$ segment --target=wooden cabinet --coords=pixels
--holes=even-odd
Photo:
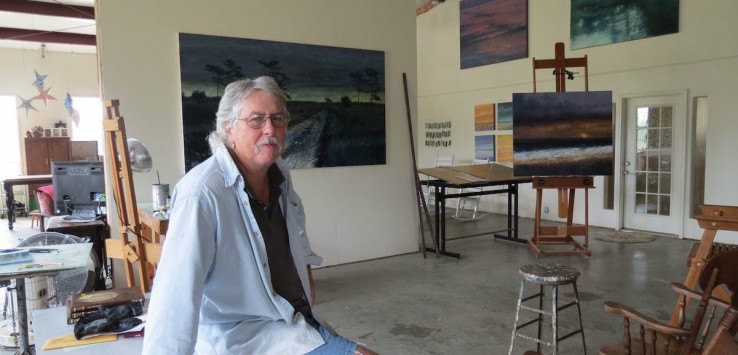
[[[67,161],[71,160],[71,146],[69,137],[48,137],[46,138],[25,138],[25,153],[26,175],[38,175],[51,174],[51,161]],[[29,187],[29,194],[33,196],[33,191],[41,185],[33,185]]]

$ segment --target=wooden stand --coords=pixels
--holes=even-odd
[[[528,243],[530,250],[538,257],[543,254],[583,254],[590,257],[591,253],[588,249],[588,190],[594,186],[592,177],[586,176],[584,177],[534,177],[533,186],[536,191],[536,208],[533,237]],[[559,42],[555,44],[555,59],[533,60],[533,80],[534,92],[536,92],[536,69],[552,69],[556,80],[556,92],[566,92],[565,81],[573,79],[574,73],[566,68],[571,67],[583,67],[585,74],[585,91],[588,91],[588,81],[587,56],[576,58],[564,58],[564,43]],[[547,226],[541,226],[542,193],[544,189],[558,189],[558,217],[567,219],[566,226],[561,227]],[[573,226],[574,199],[576,189],[585,189],[585,222],[583,226]],[[573,250],[566,250],[558,249],[544,250],[541,245],[561,244],[573,246]],[[584,236],[584,244],[577,242],[572,236]]]
[[[158,260],[162,245],[150,243],[144,243],[141,228],[132,177],[132,173],[125,130],[124,119],[119,115],[119,100],[106,100],[104,104],[105,110],[105,117],[103,123],[106,145],[107,159],[110,165],[113,176],[113,189],[119,220],[118,232],[121,239],[110,239],[106,241],[106,252],[109,259],[123,259],[127,285],[131,287],[136,286],[133,265],[138,262],[139,266],[138,270],[139,286],[144,293],[150,291],[152,279],[147,276],[151,273],[152,267],[147,264],[147,260]],[[129,233],[133,235],[132,242],[129,238]]]
[[[714,240],[719,230],[733,231],[738,231],[738,207],[734,206],[714,205],[701,205],[700,207],[702,214],[695,217],[698,221],[700,227],[704,230],[697,251],[689,258],[689,270],[684,282],[684,285],[692,289],[696,288],[699,276],[703,269],[708,259],[715,254],[719,253],[724,248],[736,248],[734,245],[727,246],[719,244],[714,244]],[[726,290],[722,288],[716,288],[714,292],[713,296],[721,299],[730,303],[730,296]],[[673,325],[677,325],[679,320],[679,315],[680,307],[678,303],[673,310],[670,322]]]
[[[534,177],[533,182],[533,187],[536,191],[536,205],[534,231],[533,237],[528,243],[530,250],[538,257],[543,254],[583,254],[587,256],[592,255],[588,248],[588,190],[594,186],[592,177]],[[544,189],[557,189],[559,193],[559,217],[566,218],[566,226],[541,226],[542,193]],[[585,219],[583,225],[573,225],[573,214],[575,194],[576,189],[585,189]],[[570,250],[556,249],[544,250],[541,245],[570,245],[574,248]],[[583,243],[579,243],[573,236],[583,236]]]

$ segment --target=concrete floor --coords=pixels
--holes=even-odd
[[[536,263],[561,263],[577,268],[581,273],[578,283],[588,354],[596,354],[600,345],[620,343],[622,334],[622,319],[603,312],[603,303],[607,300],[618,300],[658,319],[668,320],[677,297],[668,287],[671,281],[683,281],[687,272],[686,259],[693,241],[662,237],[647,243],[613,243],[590,239],[591,258],[576,255],[542,256],[537,260],[524,245],[495,240],[491,237],[482,236],[447,242],[447,250],[462,253],[459,260],[428,253],[427,259],[417,253],[315,270],[317,293],[316,310],[343,335],[367,344],[370,348],[385,354],[508,354],[520,282],[518,271],[521,265]],[[488,215],[480,220],[471,222],[448,221],[448,237],[498,229],[505,223],[502,216]],[[576,336],[561,342],[560,354],[583,354],[581,337]],[[575,308],[569,308],[560,314],[561,335],[567,333],[577,324]],[[522,338],[517,338],[514,354],[521,354],[526,350],[535,349],[535,344]],[[528,239],[532,236],[533,221],[521,218],[521,237]],[[559,293],[561,302],[573,297],[572,286],[561,286]],[[605,232],[609,229],[590,227],[590,235]]]
[[[590,239],[591,258],[578,255],[543,256],[536,260],[525,245],[495,240],[487,235],[447,242],[447,250],[461,253],[461,258],[437,257],[430,252],[424,260],[421,253],[416,253],[314,270],[317,290],[316,311],[344,336],[354,339],[383,354],[508,354],[520,280],[518,273],[520,266],[533,263],[561,263],[577,268],[581,273],[578,283],[588,354],[596,354],[599,346],[620,342],[623,319],[604,313],[603,301],[614,300],[633,306],[657,319],[668,319],[676,298],[668,286],[671,281],[683,281],[687,271],[686,260],[692,241],[661,237],[649,243],[613,243]],[[503,216],[487,215],[476,221],[464,222],[448,219],[448,237],[498,229],[505,224]],[[13,232],[7,230],[7,219],[0,219],[0,247],[12,247],[21,239],[39,232],[30,228],[30,219],[20,218]],[[584,354],[579,336],[562,341],[560,354]],[[576,310],[568,309],[561,312],[560,327],[566,333],[576,324]],[[532,235],[533,220],[521,219],[520,236],[527,239]],[[532,342],[518,338],[514,355],[536,347]],[[561,286],[559,294],[562,301],[573,297],[571,286]],[[605,233],[607,229],[591,227],[590,234]],[[0,354],[11,353],[5,349]]]

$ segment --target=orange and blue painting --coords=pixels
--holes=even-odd
[[[465,0],[460,2],[460,68],[465,69],[503,62],[524,58],[528,57],[528,37],[527,14],[528,0]]]
[[[486,159],[489,161],[495,161],[495,135],[480,135],[475,137],[475,159]]]
[[[474,110],[475,131],[487,131],[495,129],[495,104],[484,104],[482,105],[475,105]]]
[[[498,130],[513,130],[513,106],[512,102],[507,102],[505,103],[497,103],[497,120]]]
[[[512,135],[509,134],[497,135],[497,162],[504,162],[513,163],[513,139]]]
[[[613,175],[614,156],[612,111],[612,92],[608,91],[580,92],[513,93],[513,111],[515,126],[513,133],[513,148],[514,174],[518,176],[570,176]]]

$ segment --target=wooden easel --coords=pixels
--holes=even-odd
[[[572,176],[570,177],[534,177],[533,182],[533,187],[536,191],[536,207],[533,238],[528,242],[530,250],[538,257],[543,254],[583,254],[590,257],[591,253],[588,248],[588,190],[594,187],[593,178],[589,176]],[[583,67],[585,75],[585,91],[588,91],[588,77],[587,56],[576,58],[564,58],[564,43],[558,41],[555,45],[555,58],[538,60],[533,57],[533,81],[534,93],[537,89],[536,82],[536,69],[553,69],[556,85],[556,92],[566,92],[565,81],[573,78],[574,73],[566,69],[573,67]],[[556,189],[558,193],[558,216],[566,219],[566,225],[561,227],[551,226],[541,226],[542,193],[544,189]],[[573,225],[573,218],[575,195],[577,189],[585,189],[585,219],[583,225]],[[541,245],[556,245],[554,244],[573,245],[573,250],[552,249],[546,250]],[[584,236],[583,243],[579,243],[573,236]]]
[[[142,236],[132,178],[132,173],[125,130],[124,120],[119,113],[119,100],[105,100],[104,104],[105,112],[103,123],[106,145],[106,158],[110,164],[113,177],[113,189],[119,220],[118,232],[121,239],[106,239],[106,253],[109,258],[123,260],[127,284],[130,288],[136,285],[133,264],[138,262],[139,287],[146,293],[150,290],[151,280],[148,276],[147,256],[152,256],[151,260],[158,260],[161,248],[159,244],[144,243]],[[129,233],[133,235],[132,242],[129,238]]]
[[[715,236],[719,230],[732,231],[738,231],[738,207],[734,206],[714,205],[701,205],[700,207],[702,214],[695,217],[698,221],[700,227],[703,228],[703,233],[697,249],[689,259],[689,270],[687,275],[683,284],[691,289],[695,289],[700,275],[708,259],[712,256],[722,251],[726,248],[733,248],[737,247],[733,245],[728,246],[714,243]],[[730,301],[730,296],[724,288],[716,288],[712,295],[729,303]],[[678,325],[680,317],[680,306],[678,301],[674,308],[670,322],[673,325]]]

